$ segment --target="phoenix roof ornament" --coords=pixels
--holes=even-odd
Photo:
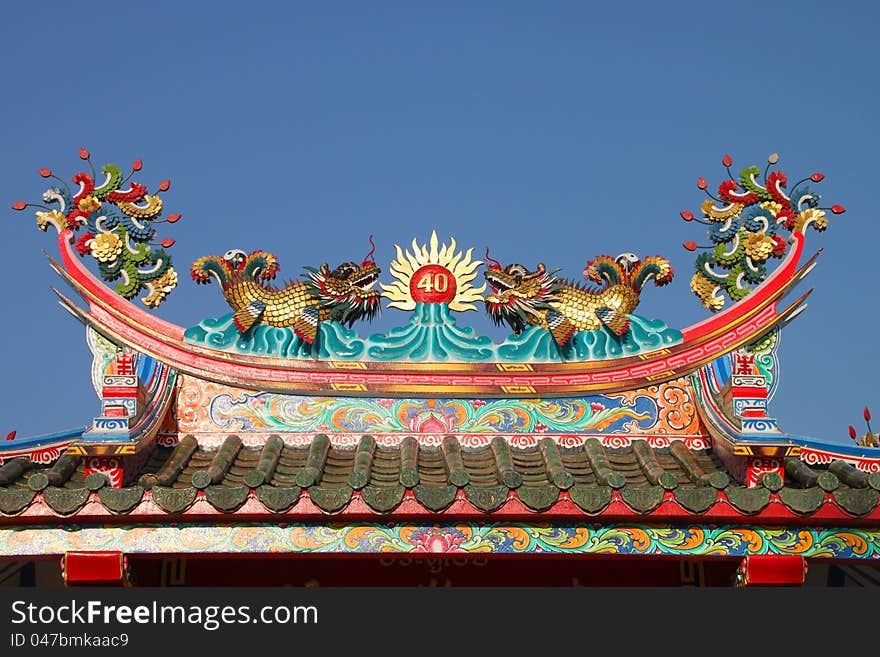
[[[826,213],[841,214],[846,211],[843,206],[820,207],[820,197],[808,183],[820,183],[826,177],[818,171],[792,185],[790,194],[785,192],[789,180],[783,171],[771,170],[779,161],[778,153],[773,153],[768,158],[763,174],[758,166],[748,166],[735,178],[730,168],[734,162],[729,154],[721,159],[729,177],[720,183],[716,197],[708,191],[708,182],[700,176],[696,186],[709,197],[701,204],[702,219],[697,219],[692,211],[681,211],[682,219],[689,222],[696,221],[709,227],[708,235],[712,245],[700,246],[690,240],[682,245],[690,251],[703,250],[696,258],[696,272],[690,282],[691,289],[700,299],[703,305],[714,312],[725,306],[724,292],[734,302],[740,301],[768,277],[766,262],[772,258],[782,258],[787,252],[791,234],[803,234],[810,225],[817,231],[825,231],[828,221]]]
[[[75,191],[49,168],[42,168],[37,171],[44,178],[53,178],[61,184],[46,189],[42,196],[42,204],[33,204],[20,201],[11,206],[19,211],[29,207],[38,208],[36,215],[38,228],[44,232],[51,224],[60,234],[67,230],[74,234],[85,228],[74,243],[80,256],[92,255],[97,261],[100,275],[107,282],[117,281],[115,291],[129,301],[143,291],[148,292],[141,300],[148,308],[156,309],[176,285],[178,278],[166,249],[174,245],[175,240],[167,238],[155,243],[156,232],[154,225],[158,223],[174,223],[181,219],[180,213],[169,214],[162,218],[163,200],[159,194],[170,189],[170,180],[161,181],[152,195],[146,186],[130,179],[144,166],[141,160],[133,161],[129,174],[124,179],[120,168],[112,163],[102,166],[103,181],[99,181],[88,150],[80,148],[79,157],[88,163],[91,172],[76,173],[71,180],[78,186]]]

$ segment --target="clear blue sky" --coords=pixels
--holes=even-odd
[[[0,431],[28,436],[86,424],[100,407],[89,383],[89,358],[83,328],[57,306],[48,286],[60,284],[40,250],[55,251],[53,237],[37,231],[32,214],[7,209],[18,198],[37,202],[45,184],[35,169],[48,166],[68,178],[82,167],[76,151],[87,146],[97,165],[144,159],[143,183],[173,179],[165,207],[185,216],[178,225],[161,225],[160,237],[171,237],[181,283],[157,314],[184,327],[227,311],[217,288],[195,287],[186,274],[193,259],[235,247],[270,250],[278,255],[284,276],[298,275],[303,265],[364,257],[373,232],[385,282],[394,244],[427,239],[432,228],[482,252],[487,244],[501,261],[544,262],[577,279],[589,258],[626,251],[669,256],[679,275],[670,287],[645,291],[639,313],[681,328],[707,316],[688,288],[694,257],[680,246],[684,240],[706,241],[702,227],[680,221],[679,210],[699,208],[698,175],[717,185],[724,173],[719,159],[729,151],[737,169],[778,151],[790,180],[822,170],[824,202],[848,207],[823,235],[811,234],[807,249],[826,249],[807,283],[815,288],[808,310],[786,329],[782,344],[782,387],[771,409],[786,431],[847,443],[846,425],[858,425],[866,403],[880,416],[876,372],[878,363],[875,248],[879,238],[875,196],[878,174],[878,6],[872,2],[588,3],[414,3],[176,2],[122,3],[109,7],[44,1],[5,6],[0,38],[3,144],[0,172],[5,223]],[[364,335],[405,323],[406,315],[388,309]],[[458,321],[496,337],[485,315],[470,312]]]

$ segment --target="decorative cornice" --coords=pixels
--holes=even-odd
[[[797,555],[807,558],[862,560],[880,560],[880,530],[837,528],[820,529],[804,526],[778,527],[754,527],[750,525],[709,526],[697,524],[612,524],[606,525],[555,523],[442,523],[389,525],[380,523],[305,524],[299,523],[285,525],[244,523],[235,525],[206,525],[181,523],[177,525],[45,528],[26,526],[0,529],[0,556],[21,558],[83,550],[119,551],[129,554],[227,554],[307,553],[390,554],[447,553],[493,555],[583,555],[587,554],[724,558],[752,555]]]

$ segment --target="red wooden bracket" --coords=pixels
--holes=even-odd
[[[807,570],[807,563],[803,557],[794,555],[749,555],[744,558],[737,572],[736,579],[736,586],[755,586],[765,585],[788,586],[800,586],[804,584]]]
[[[74,551],[65,553],[62,559],[62,572],[66,586],[125,586],[129,584],[127,559],[122,552],[114,551]]]

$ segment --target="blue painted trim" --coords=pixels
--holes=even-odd
[[[786,433],[787,434],[783,434],[784,439],[790,441],[795,444],[850,457],[859,457],[875,459],[880,459],[880,448],[867,447],[853,444],[851,445]]]
[[[88,426],[85,426],[58,432],[25,438],[17,438],[11,441],[5,441],[0,444],[0,454],[5,452],[20,451],[23,447],[40,446],[58,442],[63,442],[80,437],[87,430]]]
[[[705,396],[712,393],[701,384],[698,373],[693,373],[692,378],[693,385],[697,398],[697,402],[704,419],[709,422],[716,431],[733,444],[783,444],[801,446],[847,457],[880,459],[880,448],[874,448],[857,445],[851,445],[824,440],[783,432],[776,434],[769,434],[747,433],[731,431],[724,418],[719,417],[712,405],[706,402]],[[707,377],[711,381],[712,372],[708,371]],[[714,363],[705,366],[710,370]]]

